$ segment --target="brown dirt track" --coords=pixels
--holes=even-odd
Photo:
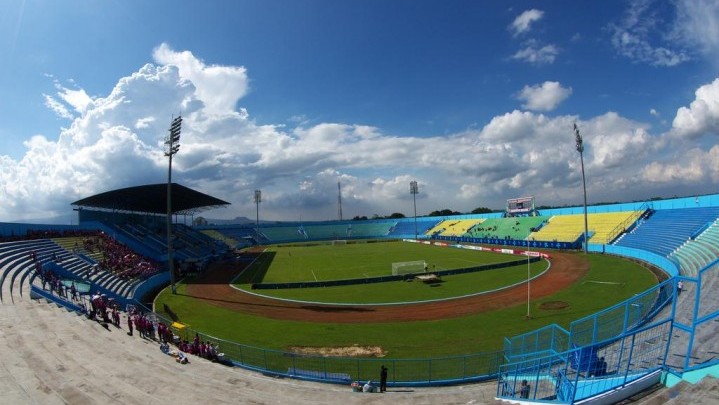
[[[236,263],[222,263],[214,266],[186,288],[189,296],[205,301],[210,304],[240,312],[277,319],[333,323],[363,323],[437,320],[463,316],[515,306],[526,302],[527,294],[526,284],[493,293],[429,303],[376,306],[337,306],[321,304],[309,304],[295,303],[252,295],[231,287],[229,283],[246,265]],[[537,300],[566,288],[581,278],[589,269],[588,263],[581,255],[557,252],[550,252],[551,269],[531,282],[531,300]]]

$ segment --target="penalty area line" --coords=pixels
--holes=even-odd
[[[311,270],[311,272],[313,276],[315,281],[319,281],[318,280],[313,270]]]

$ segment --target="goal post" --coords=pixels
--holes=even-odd
[[[427,265],[426,261],[422,260],[414,261],[398,262],[392,263],[392,275],[416,274],[421,273],[425,273],[427,270]]]

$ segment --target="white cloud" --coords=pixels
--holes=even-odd
[[[572,91],[572,87],[566,88],[561,86],[560,82],[550,81],[546,81],[543,83],[530,86],[526,85],[522,89],[517,96],[518,99],[526,102],[521,106],[526,109],[537,111],[549,111],[554,110],[557,106],[571,95]]]
[[[163,43],[154,50],[153,55],[155,61],[160,64],[177,66],[181,79],[190,82],[194,85],[196,98],[204,103],[207,112],[217,114],[235,113],[237,102],[247,94],[249,84],[246,69],[243,65],[238,67],[232,66],[208,65],[194,56],[190,51],[175,52],[168,44]]]
[[[155,117],[144,117],[136,120],[135,125],[134,124],[135,129],[145,129],[149,127],[151,123],[155,122]]]
[[[676,42],[677,32],[682,31],[674,25],[677,20],[667,21],[658,14],[663,7],[654,7],[655,3],[653,0],[633,0],[620,22],[608,24],[607,28],[611,36],[611,43],[619,54],[635,62],[649,64],[655,66],[675,66],[691,59],[689,50]],[[666,32],[674,32],[674,38],[670,35],[665,35]]]
[[[682,156],[681,161],[655,161],[646,165],[641,172],[642,179],[648,182],[667,185],[678,184],[700,184],[703,182],[719,182],[719,146],[716,145],[706,152],[697,148],[693,148],[685,152]]]
[[[409,181],[420,181],[417,207],[419,215],[446,208],[466,213],[479,206],[501,208],[507,198],[534,194],[539,204],[576,204],[581,202],[581,174],[571,125],[577,121],[585,141],[585,162],[590,202],[628,200],[683,191],[690,193],[715,187],[719,179],[719,147],[675,141],[677,133],[695,137],[699,128],[716,128],[717,81],[697,90],[697,100],[677,113],[672,134],[651,134],[649,124],[633,121],[613,112],[583,119],[576,116],[548,116],[540,113],[516,110],[495,116],[486,125],[450,135],[422,137],[395,136],[370,125],[324,122],[286,127],[282,125],[260,125],[242,108],[232,106],[246,93],[244,69],[231,66],[213,66],[216,70],[236,73],[236,83],[217,90],[218,103],[204,99],[213,85],[197,90],[213,77],[205,65],[190,53],[165,51],[172,63],[158,65],[148,64],[120,79],[109,94],[94,97],[90,103],[74,103],[75,119],[55,137],[35,136],[23,143],[27,151],[20,160],[0,156],[0,217],[12,220],[35,218],[70,212],[71,201],[116,188],[166,181],[167,160],[163,155],[163,138],[172,116],[181,111],[184,119],[180,152],[173,159],[173,180],[232,203],[229,208],[204,214],[210,218],[254,217],[256,208],[252,199],[255,188],[264,190],[260,216],[266,220],[337,219],[337,180],[341,181],[344,218],[413,212]],[[554,107],[570,89],[549,82],[527,88],[526,103],[537,109]],[[179,65],[196,67],[187,75]]]
[[[85,112],[90,105],[92,104],[92,100],[83,89],[75,90],[68,89],[61,86],[57,86],[59,91],[58,95],[63,101],[72,106],[75,111],[81,114]]]
[[[719,131],[719,78],[710,83],[702,86],[695,91],[695,99],[690,103],[689,107],[680,107],[677,112],[672,124],[672,129],[675,134],[681,137],[691,139],[695,139],[705,134],[712,132],[716,135]]]
[[[531,25],[535,22],[540,20],[543,17],[544,13],[543,11],[535,9],[531,9],[523,12],[518,16],[515,19],[511,24],[509,28],[513,33],[514,37],[515,36],[528,32],[531,28]]]
[[[538,65],[547,64],[551,64],[555,61],[556,57],[559,53],[559,49],[555,45],[551,44],[539,47],[531,43],[530,45],[516,52],[512,57],[514,59]]]
[[[65,105],[61,103],[51,96],[46,94],[42,94],[45,100],[45,106],[51,110],[58,116],[62,118],[68,119],[72,119],[74,118],[73,114],[69,111]]]
[[[690,48],[695,49],[709,58],[715,65],[719,64],[716,59],[719,57],[719,2],[712,0],[680,0],[675,3],[677,8],[677,17],[673,27],[670,32],[669,38],[677,43],[681,44]]]

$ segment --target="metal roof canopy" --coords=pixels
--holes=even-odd
[[[73,202],[71,205],[83,208],[96,208],[143,213],[162,214],[167,214],[167,183],[124,188],[102,193]],[[205,210],[230,205],[230,203],[172,182],[171,194],[172,208],[172,214],[192,214]]]

